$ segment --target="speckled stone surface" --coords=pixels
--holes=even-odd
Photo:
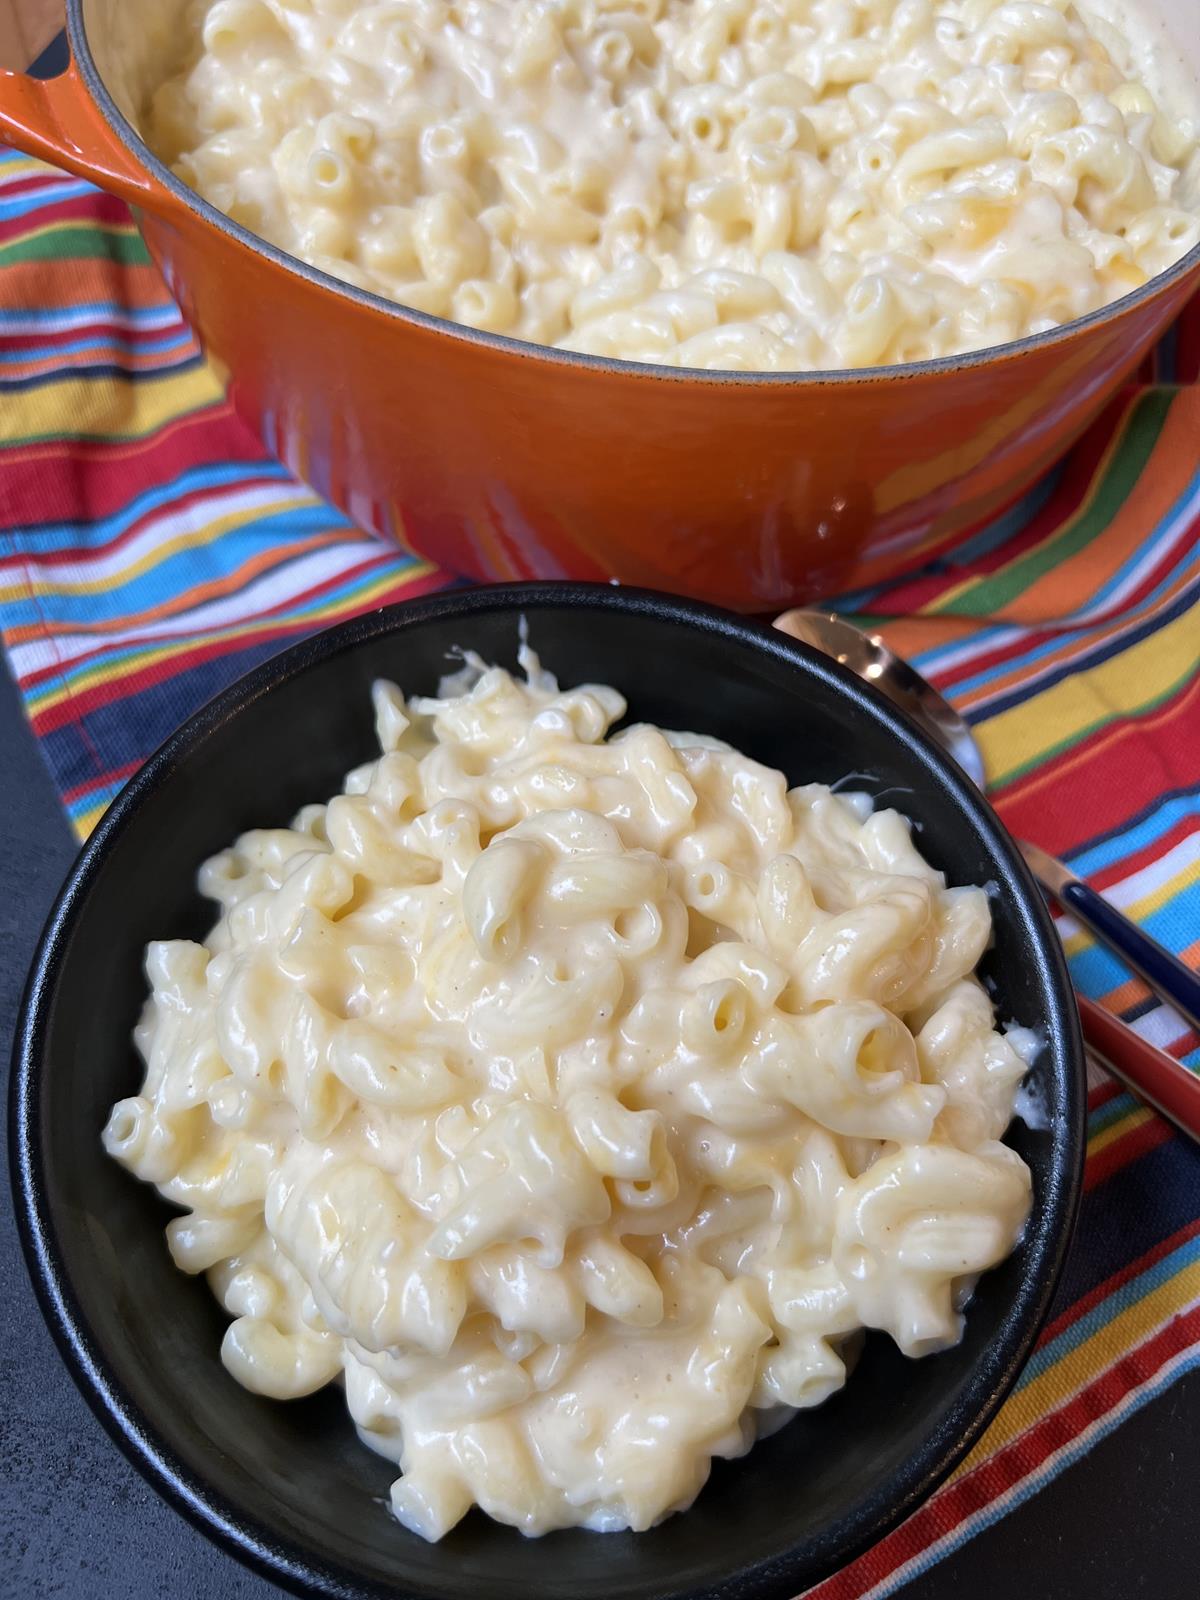
[[[37,1310],[17,1241],[5,1182],[0,1192],[0,1600],[272,1600],[283,1591],[245,1570],[190,1527],[148,1487],[102,1431],[68,1377]],[[978,1600],[1060,1600],[1195,1600],[1200,1593],[1200,1520],[1195,1511],[1195,1485],[1200,1479],[1200,1373],[1192,1373],[1138,1413],[1037,1497],[905,1587],[902,1600],[949,1600],[964,1593]],[[42,921],[75,850],[4,667],[0,664],[0,814],[4,822],[0,859],[0,1072],[7,1078],[11,1033],[20,990]]]

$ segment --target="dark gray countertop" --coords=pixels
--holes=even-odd
[[[5,1182],[0,1202],[0,1600],[270,1600],[282,1592],[239,1566],[170,1510],[128,1464],[91,1415],[60,1362],[33,1299],[17,1241]],[[1116,1600],[1142,1594],[1157,1600],[1193,1600],[1200,1591],[1200,1524],[1193,1487],[1200,1479],[1200,1372],[1193,1372],[1132,1418],[1032,1500],[905,1587],[902,1600],[946,1600],[961,1594],[984,1600]],[[7,1076],[12,1026],[24,976],[45,914],[74,854],[74,845],[5,669],[0,665],[0,809],[7,837],[0,858],[0,1067]]]

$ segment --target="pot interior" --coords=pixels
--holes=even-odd
[[[97,72],[125,119],[140,132],[141,113],[156,88],[200,52],[199,19],[209,7],[201,0],[78,0],[78,13]],[[1196,0],[1085,0],[1076,7],[1101,35],[1114,28],[1131,44],[1137,76],[1150,83],[1164,111],[1178,119],[1184,119],[1189,102],[1194,108],[1200,77],[1200,29],[1197,25]],[[1194,153],[1188,172],[1187,204],[1200,208],[1200,153]],[[340,9],[350,9],[355,0],[345,0]]]

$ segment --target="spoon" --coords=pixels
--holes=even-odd
[[[834,613],[796,608],[777,617],[775,627],[841,663],[883,693],[939,744],[982,791],[987,785],[982,755],[965,718],[907,662],[892,652],[878,635],[866,633]],[[1165,1002],[1200,1029],[1200,978],[1065,866],[1038,847],[1018,840],[1018,847],[1042,889],[1120,956]],[[1088,1049],[1109,1072],[1193,1138],[1200,1139],[1200,1078],[1087,997],[1076,995]]]

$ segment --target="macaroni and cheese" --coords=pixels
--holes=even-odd
[[[963,353],[1057,326],[1116,299],[1176,261],[1200,241],[1200,92],[1178,94],[1137,75],[1152,70],[1115,28],[1063,0],[258,0],[193,0],[189,13],[198,53],[153,95],[144,119],[148,141],[188,184],[254,232],[349,283],[468,326],[580,352],[695,368],[786,370],[861,367]]]
[[[286,1399],[339,1379],[362,1440],[400,1465],[391,1503],[405,1525],[437,1540],[474,1504],[531,1535],[566,1525],[642,1529],[694,1499],[716,1457],[742,1454],[760,1431],[841,1387],[861,1328],[882,1329],[913,1358],[956,1343],[974,1280],[1014,1249],[1030,1207],[1030,1171],[1002,1139],[1026,1065],[1029,1035],[1000,1033],[974,969],[991,935],[985,890],[950,886],[918,853],[902,816],[814,783],[788,790],[784,776],[711,739],[638,725],[605,737],[626,707],[615,689],[593,685],[563,691],[524,649],[525,681],[473,659],[440,698],[407,700],[389,683],[374,687],[381,755],[287,827],[252,830],[202,868],[199,887],[222,908],[208,943],[156,942],[146,956],[152,993],[135,1037],[147,1068],[140,1092],[114,1106],[103,1138],[110,1153],[183,1209],[166,1231],[176,1265],[207,1278],[233,1319],[221,1345],[226,1368],[253,1392]]]

